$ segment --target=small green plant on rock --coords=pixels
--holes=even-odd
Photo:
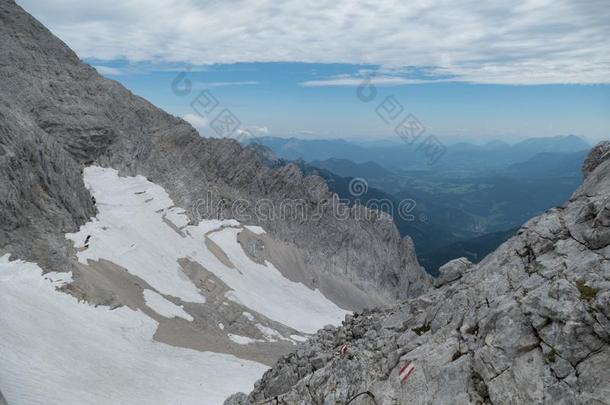
[[[576,283],[578,289],[580,293],[580,298],[584,300],[591,301],[595,299],[599,290],[598,288],[591,287],[587,285],[586,284],[584,280],[578,280]]]

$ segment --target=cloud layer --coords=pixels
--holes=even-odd
[[[410,1],[370,0],[256,1],[234,0],[215,1],[181,0],[157,0],[153,5],[148,0],[110,0],[102,2],[84,2],[80,0],[17,0],[21,5],[48,26],[83,58],[113,60],[182,62],[202,65],[215,63],[291,61],[303,62],[373,64],[397,70],[407,66],[431,66],[456,80],[484,83],[538,84],[543,83],[610,83],[610,10],[607,0],[537,0],[494,2],[471,0],[416,0]]]

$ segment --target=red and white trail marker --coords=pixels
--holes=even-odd
[[[343,358],[347,353],[348,348],[347,344],[344,343],[340,348],[340,354]]]
[[[415,367],[413,363],[407,361],[401,368],[399,372],[399,377],[401,380],[401,384],[405,383],[410,377],[413,373],[415,369]]]

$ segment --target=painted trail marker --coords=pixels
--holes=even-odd
[[[413,363],[407,361],[401,368],[399,372],[399,377],[401,380],[401,384],[404,384],[410,377],[413,373],[415,369],[415,367]]]

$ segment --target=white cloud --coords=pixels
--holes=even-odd
[[[204,136],[204,132],[203,131],[208,128],[209,123],[208,119],[202,116],[197,114],[192,114],[191,113],[184,115],[182,118],[189,123],[199,132],[200,132],[200,135]]]
[[[350,77],[343,76],[326,79],[305,81],[299,84],[304,87],[327,87],[350,86],[359,86],[366,82],[368,85],[383,86],[396,86],[412,84],[417,84],[434,82],[438,82],[441,80],[430,80],[412,79],[395,76],[375,76],[369,77],[365,75],[363,76],[348,76]]]
[[[203,83],[210,87],[220,87],[233,86],[254,85],[259,84],[259,82],[257,81],[236,81],[232,82],[213,82]]]
[[[437,66],[461,80],[486,83],[610,83],[610,9],[606,0],[526,0],[511,2],[420,0],[406,1],[392,0],[321,0],[305,3],[299,0],[217,1],[203,2],[196,0],[157,0],[153,6],[148,0],[110,0],[102,2],[84,2],[80,0],[18,0],[21,4],[76,50],[80,57],[105,60],[125,58],[131,61],[159,60],[197,64],[285,61],[380,64],[385,67]]]
[[[193,86],[197,89],[206,89],[216,87],[238,86],[251,85],[256,85],[260,83],[257,81],[228,81],[226,82],[195,82]]]
[[[99,74],[113,76],[121,75],[124,73],[120,69],[112,67],[99,65],[94,65],[93,67],[97,70]]]
[[[208,118],[195,113],[187,113],[182,118],[189,123],[199,132],[201,136],[208,137],[216,137],[218,136],[214,130],[210,126]],[[267,135],[271,132],[267,126],[251,125],[243,125],[235,131],[235,135],[238,139],[241,136],[251,137],[252,136],[262,136]]]
[[[265,126],[249,126],[248,129],[252,132],[258,135],[265,135],[270,133],[269,128]]]
[[[236,133],[239,138],[239,136],[246,137],[254,137],[268,135],[270,132],[268,127],[264,126],[249,125],[241,128],[237,129]]]

